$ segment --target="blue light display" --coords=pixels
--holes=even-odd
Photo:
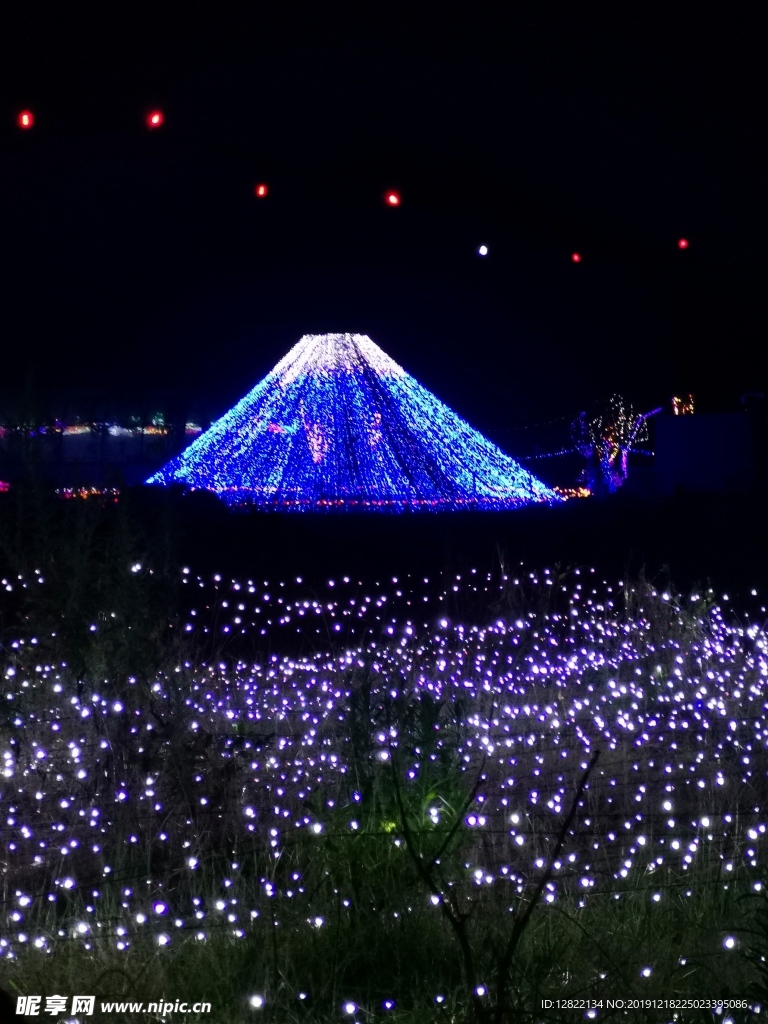
[[[364,335],[330,334],[306,336],[239,402],[187,448],[146,481],[150,484],[180,484],[212,491],[230,505],[246,504],[290,510],[324,510],[335,509],[391,511],[418,510],[510,509],[532,502],[559,503],[559,496],[444,405]]]

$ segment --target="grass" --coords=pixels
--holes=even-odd
[[[751,1021],[753,1009],[611,1009],[608,1000],[697,998],[765,1003],[768,942],[765,899],[766,643],[760,598],[745,598],[739,618],[706,587],[684,597],[640,579],[611,581],[590,570],[549,570],[322,581],[225,579],[154,567],[129,535],[117,544],[93,531],[77,588],[40,564],[3,576],[0,710],[2,883],[0,978],[12,995],[94,994],[105,999],[208,1001],[213,1013],[167,1013],[165,1019],[287,1022],[575,1021],[586,1013],[557,1006],[565,998],[603,1002],[593,1020]],[[61,588],[72,598],[62,618]]]

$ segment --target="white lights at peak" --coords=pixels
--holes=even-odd
[[[300,376],[319,373],[349,371],[363,368],[367,363],[378,375],[404,377],[406,372],[366,335],[354,334],[325,334],[321,335],[305,335],[274,368],[271,375],[278,379],[283,386],[287,386]]]

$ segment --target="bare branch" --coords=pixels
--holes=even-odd
[[[497,978],[497,1000],[496,1017],[498,1021],[502,1021],[506,1012],[506,979],[514,952],[540,899],[544,889],[554,873],[554,865],[561,851],[575,816],[590,775],[600,757],[600,751],[596,749],[580,781],[568,814],[559,832],[554,850],[550,856],[546,867],[523,914],[516,920],[503,954],[499,960]]]

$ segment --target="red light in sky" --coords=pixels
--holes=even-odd
[[[263,184],[257,184],[254,188],[254,195],[261,198],[266,196],[268,192],[268,188],[267,185],[262,183]]]
[[[18,125],[23,129],[31,128],[34,122],[34,117],[31,111],[25,110],[19,113],[17,120]]]
[[[394,191],[391,191],[386,194],[386,201],[388,205],[393,206],[398,206],[400,203],[400,197],[398,193]]]
[[[580,254],[578,252],[574,252],[571,256],[571,260],[575,263],[577,263],[581,262],[582,258]]]
[[[688,240],[684,238],[678,239],[678,248],[682,250],[688,248],[689,244]]]
[[[159,127],[164,123],[164,116],[160,110],[154,110],[147,115],[146,122],[147,126],[151,129]]]

